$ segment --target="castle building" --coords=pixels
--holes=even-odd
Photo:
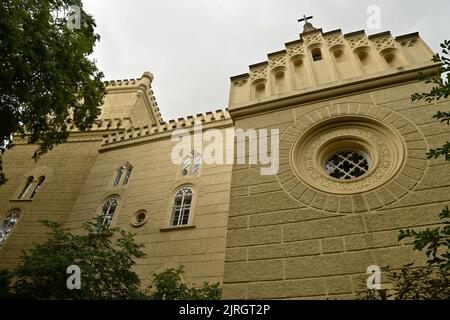
[[[9,181],[0,187],[0,269],[15,267],[24,249],[46,240],[48,230],[39,221],[45,219],[58,222],[74,232],[81,232],[81,224],[101,214],[105,225],[116,226],[135,233],[137,241],[144,244],[145,258],[139,259],[135,268],[144,285],[148,286],[154,274],[184,264],[187,283],[219,282],[224,286],[224,299],[352,299],[365,280],[367,268],[372,265],[398,267],[410,262],[423,263],[423,254],[413,251],[410,244],[396,241],[401,228],[418,228],[438,223],[437,213],[450,201],[449,164],[439,159],[428,160],[425,154],[429,148],[442,145],[448,139],[449,129],[431,117],[439,110],[450,110],[449,102],[411,102],[411,94],[428,90],[428,86],[417,80],[417,73],[434,73],[439,66],[431,60],[433,53],[417,33],[394,37],[388,32],[367,36],[363,30],[344,35],[340,30],[325,32],[306,23],[299,39],[285,44],[285,49],[267,55],[267,61],[249,66],[249,73],[231,77],[228,108],[169,121],[163,121],[152,90],[153,75],[147,71],[138,79],[109,81],[101,116],[89,131],[81,132],[72,127],[68,142],[58,145],[36,162],[31,158],[37,146],[28,143],[26,138],[16,137],[15,146],[4,154],[4,167]],[[268,145],[268,152],[277,152],[277,167],[272,174],[262,174],[262,169],[268,166],[251,158],[250,143],[259,137],[248,135],[246,152],[236,155],[237,142],[223,143],[217,153],[233,155],[232,161],[208,163],[203,152],[194,148],[178,165],[173,163],[173,151],[178,142],[173,137],[174,132],[182,131],[193,137],[199,123],[202,133],[212,132],[216,140],[234,130],[277,133],[279,139]]]

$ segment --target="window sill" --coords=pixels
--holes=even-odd
[[[173,226],[165,228],[161,228],[160,231],[161,232],[179,231],[184,230],[194,229],[195,227],[195,225],[183,225],[181,226]]]

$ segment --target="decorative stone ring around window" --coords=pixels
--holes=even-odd
[[[136,212],[131,219],[131,225],[134,227],[138,227],[142,226],[147,222],[148,216],[147,212],[143,210],[139,210],[141,211]]]

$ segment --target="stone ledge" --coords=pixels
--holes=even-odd
[[[161,232],[179,231],[193,229],[197,227],[194,225],[186,225],[184,226],[174,226],[165,228],[161,228],[160,231]]]

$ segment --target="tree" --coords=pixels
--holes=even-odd
[[[142,299],[165,300],[217,300],[221,298],[222,290],[218,283],[211,285],[205,281],[200,288],[190,287],[182,282],[183,266],[173,269],[169,269],[159,274],[154,274],[153,282],[149,289],[142,291],[139,276],[131,269],[135,264],[135,259],[145,257],[141,249],[144,245],[135,243],[133,234],[117,228],[111,228],[105,229],[100,218],[83,224],[84,233],[79,235],[72,234],[55,222],[43,221],[44,225],[50,229],[50,236],[47,241],[24,253],[18,266],[12,271],[0,270],[0,299],[9,299],[13,298],[26,299]],[[73,274],[67,272],[69,266],[77,266],[80,271],[81,289],[69,289],[67,284]]]
[[[83,226],[86,233],[81,235],[75,235],[61,228],[59,224],[47,221],[42,222],[51,230],[50,237],[47,241],[24,253],[20,263],[11,273],[15,281],[8,290],[15,298],[38,299],[137,299],[145,297],[145,293],[141,291],[140,281],[136,273],[132,269],[136,259],[145,256],[141,249],[143,244],[136,244],[132,234],[116,228],[104,229],[99,221],[85,223]],[[81,289],[69,289],[67,285],[68,278],[72,275],[67,273],[67,268],[73,265],[78,266],[81,272]]]
[[[12,275],[10,271],[4,270],[0,270],[0,299],[7,299],[11,297],[10,287],[12,278]]]
[[[412,239],[413,250],[424,251],[427,257],[426,266],[416,266],[412,263],[406,265],[397,271],[393,270],[388,266],[382,269],[387,274],[387,278],[393,285],[392,289],[385,291],[386,290],[364,289],[360,294],[360,298],[367,300],[382,300],[389,299],[404,300],[408,299],[421,300],[446,300],[450,299],[450,211],[447,206],[439,215],[441,220],[441,225],[436,228],[430,228],[420,231],[410,230],[412,229],[401,230],[399,234],[399,241],[406,239]]]
[[[94,18],[84,11],[81,0],[2,0],[0,7],[0,185],[6,181],[2,166],[2,156],[6,148],[12,147],[12,134],[27,135],[30,143],[37,143],[38,147],[33,157],[37,159],[40,155],[52,149],[54,145],[66,141],[69,127],[73,125],[81,130],[89,129],[99,114],[106,87],[102,81],[103,75],[88,57],[93,52],[93,48],[100,37],[94,32],[95,24]]]
[[[159,274],[154,274],[154,278],[151,286],[150,287],[151,290],[149,295],[150,299],[157,300],[221,300],[222,290],[218,282],[211,285],[205,281],[202,286],[203,287],[197,288],[193,287],[189,288],[182,282],[182,275],[184,272],[184,267],[180,265],[177,269],[169,269]]]
[[[441,99],[447,99],[450,95],[450,40],[445,40],[441,45],[442,51],[442,55],[438,54],[438,53],[433,56],[433,61],[441,64],[437,72],[434,76],[429,76],[427,77],[422,74],[419,74],[419,79],[425,80],[425,83],[430,83],[434,84],[430,92],[416,93],[411,96],[411,100],[414,101],[424,100],[430,103],[436,100],[437,101]],[[433,158],[444,157],[445,161],[450,161],[450,142],[447,141],[442,147],[435,149],[430,149],[427,154],[429,159]],[[438,111],[433,117],[450,126],[450,112]]]

